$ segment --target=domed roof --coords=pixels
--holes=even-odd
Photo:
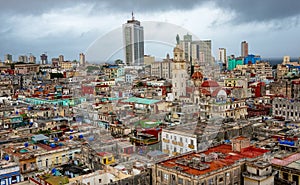
[[[201,85],[201,87],[219,87],[219,85],[216,81],[212,80],[208,80],[204,81]]]
[[[226,97],[229,93],[230,95],[230,90],[225,89],[221,87],[219,87],[213,91],[211,95],[213,97],[217,97],[215,96],[219,95],[220,91],[222,92],[221,95],[226,95]]]
[[[193,80],[198,79],[203,79],[203,76],[201,72],[197,71],[193,73],[192,78]]]
[[[206,96],[210,96],[211,95],[210,91],[209,91],[206,89],[199,89],[201,90],[201,94],[205,95]]]

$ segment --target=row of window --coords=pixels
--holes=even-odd
[[[294,109],[294,106],[293,105],[279,104],[275,104],[275,108],[281,108]],[[295,109],[296,109],[300,108],[296,106]]]
[[[281,111],[275,110],[275,115],[281,115],[289,117],[290,115],[290,117],[294,117],[295,115],[295,117],[300,116],[300,112],[298,115],[298,112],[293,113],[295,112],[283,111],[279,110]]]
[[[164,135],[163,134],[163,138],[170,139],[174,141],[178,141],[181,142],[185,141],[185,143],[188,143],[188,140],[190,140],[190,144],[193,145],[194,145],[194,139],[184,138],[183,137],[174,135],[174,136],[170,134],[170,136],[167,132],[164,137]]]
[[[70,153],[67,160],[66,155],[62,155],[62,163],[67,162],[68,159],[71,160],[73,159],[73,155],[74,154]],[[43,160],[39,159],[41,160],[38,160],[38,166],[41,168],[43,165]],[[45,159],[44,162],[45,162],[45,166],[48,167],[49,167],[50,163],[49,164],[49,159]],[[54,163],[55,164],[59,164],[59,157],[56,157]]]
[[[161,182],[167,182],[171,184],[175,184],[175,183],[179,185],[183,185],[183,184],[187,185],[191,185],[192,183],[192,181],[188,179],[184,179],[180,177],[177,178],[177,181],[176,179],[176,175],[172,174],[170,174],[163,172],[159,170],[157,171],[157,175]],[[215,177],[209,178],[206,182],[208,183],[205,183],[205,181],[199,182],[198,181],[198,185],[203,185],[207,184],[208,185],[212,185],[222,183],[224,183],[224,178],[229,179],[231,175],[230,176],[230,172],[226,172],[224,175],[226,176]],[[234,176],[237,177],[239,172],[237,168],[235,171],[234,169]]]

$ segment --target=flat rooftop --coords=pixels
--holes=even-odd
[[[143,98],[131,97],[127,99],[122,101],[122,102],[127,103],[133,103],[142,104],[149,105],[157,103],[161,101],[162,100],[151,99]]]
[[[290,155],[282,159],[276,158],[272,159],[271,163],[275,165],[282,166],[288,166],[288,165],[297,161],[300,160],[300,153],[296,153],[291,155]]]
[[[186,154],[163,161],[157,164],[163,167],[173,169],[180,169],[181,172],[190,175],[202,175],[216,171],[229,166],[234,165],[238,161],[242,159],[247,159],[256,158],[265,154],[269,152],[268,150],[257,148],[251,146],[246,148],[241,152],[236,152],[232,151],[232,146],[230,145],[223,144],[215,147],[210,148],[206,151],[199,153],[195,152]]]

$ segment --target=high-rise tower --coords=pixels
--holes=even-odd
[[[84,66],[86,62],[85,59],[85,54],[84,53],[80,53],[79,56],[79,62],[81,66]]]
[[[139,21],[135,19],[133,13],[132,14],[132,19],[127,21],[127,23],[123,24],[123,40],[125,51],[125,61],[127,65],[143,65],[144,63],[144,33],[143,26],[141,26]]]
[[[248,56],[248,43],[246,41],[242,41],[244,42],[241,42],[241,56],[244,57]]]

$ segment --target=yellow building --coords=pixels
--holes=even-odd
[[[72,69],[73,66],[71,61],[62,61],[64,62],[59,62],[60,67],[65,70],[69,70]]]
[[[100,153],[96,153],[100,156],[100,162],[105,165],[109,165],[115,163],[115,159],[113,155],[113,154],[105,152],[98,152]]]

